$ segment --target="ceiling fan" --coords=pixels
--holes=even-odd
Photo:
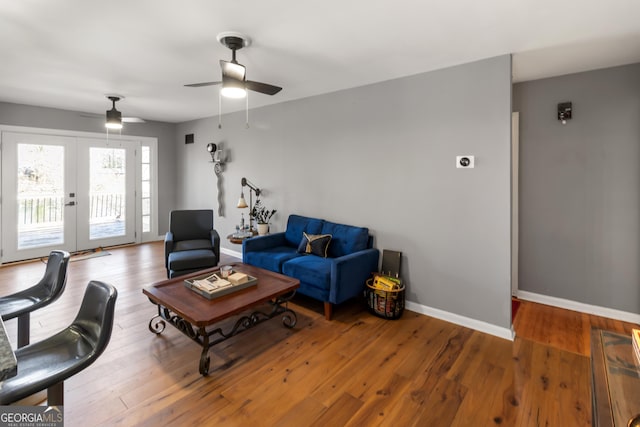
[[[223,45],[232,50],[232,57],[231,61],[220,60],[220,64],[222,72],[222,81],[206,82],[202,83],[186,84],[187,87],[198,87],[222,84],[221,95],[232,98],[242,98],[246,96],[246,90],[250,90],[269,95],[275,95],[283,89],[274,85],[248,80],[246,78],[246,68],[236,60],[236,51],[249,45],[251,41],[247,36],[234,32],[224,32],[217,35],[217,40]]]
[[[122,123],[147,123],[144,119],[136,117],[122,117],[122,113],[116,109],[115,102],[116,102],[125,98],[124,96],[116,94],[108,94],[104,95],[112,102],[112,109],[106,111],[106,117],[105,126],[109,129],[122,129]],[[78,114],[83,117],[94,118],[105,118],[104,114],[85,113],[81,112]]]
[[[106,119],[105,126],[109,129],[122,129],[122,122],[133,123],[144,123],[144,120],[136,117],[122,117],[122,113],[116,109],[115,103],[120,100],[125,98],[121,95],[114,95],[106,95],[107,98],[112,101],[112,106],[111,110],[106,110]]]

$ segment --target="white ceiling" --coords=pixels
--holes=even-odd
[[[252,37],[252,45],[238,52],[238,61],[247,67],[247,78],[284,87],[276,96],[250,93],[250,107],[261,106],[336,91],[510,53],[514,53],[513,81],[523,81],[640,61],[640,1],[636,0],[324,0],[320,1],[276,0],[215,1],[211,0],[54,0],[0,0],[0,101],[103,114],[110,104],[103,94],[118,93],[127,97],[117,105],[124,115],[169,122],[179,122],[215,115],[218,111],[218,87],[185,88],[186,83],[220,80],[219,59],[230,60],[231,52],[216,41],[217,33],[234,30]],[[243,109],[245,101],[223,100],[223,112]]]

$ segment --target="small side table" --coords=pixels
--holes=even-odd
[[[256,230],[250,230],[250,232],[249,233],[241,234],[234,233],[227,236],[227,238],[231,243],[236,244],[242,244],[242,243],[245,239],[253,237],[257,235],[258,234]]]

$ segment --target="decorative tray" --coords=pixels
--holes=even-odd
[[[218,275],[218,273],[210,274],[211,273],[183,280],[186,287],[210,300],[256,285],[258,281],[256,277],[255,277],[246,274],[247,280],[242,283],[234,284],[225,279],[221,279]],[[232,271],[231,274],[237,273],[236,271]]]

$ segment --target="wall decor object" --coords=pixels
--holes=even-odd
[[[223,153],[222,144],[208,143],[206,148],[211,157],[211,161],[214,165],[214,172],[217,178],[218,202],[218,217],[224,217],[224,196],[223,177],[222,173],[224,170],[225,159]]]
[[[564,102],[558,104],[557,118],[563,125],[566,124],[567,120],[570,120],[572,117],[572,103],[570,102]]]

